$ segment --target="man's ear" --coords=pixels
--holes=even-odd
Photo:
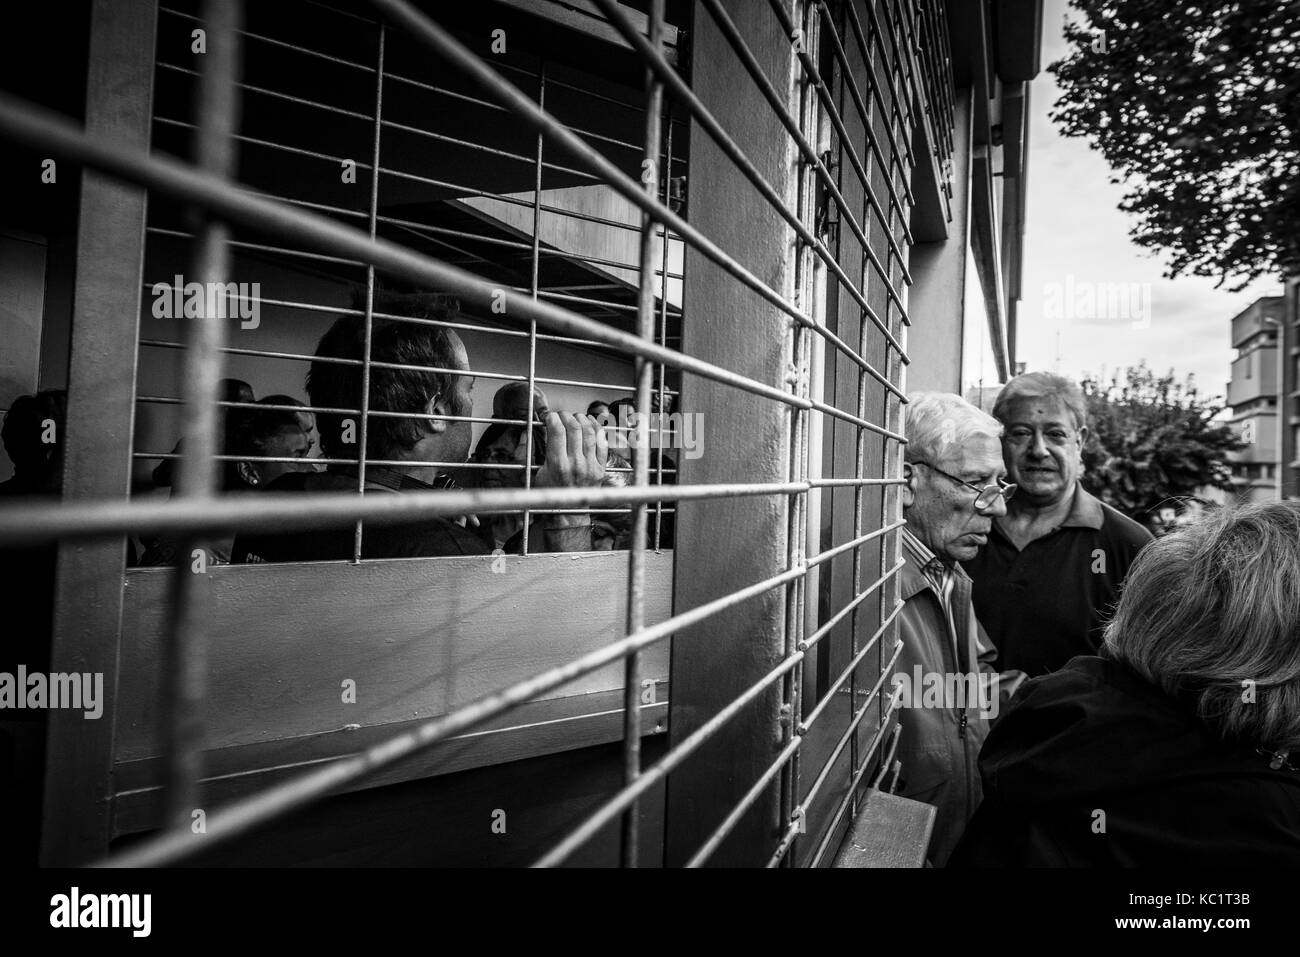
[[[437,392],[429,398],[424,409],[424,413],[429,416],[450,414],[449,405],[445,399],[443,393]],[[425,421],[430,432],[436,434],[444,432],[450,423],[446,419],[430,418]]]
[[[247,485],[256,487],[262,485],[260,473],[256,464],[245,461],[237,462],[237,471],[242,481]]]
[[[1089,430],[1087,426],[1081,426],[1076,430],[1078,434],[1078,446],[1081,451],[1084,446],[1087,438],[1089,434]]]
[[[915,484],[917,476],[915,471],[911,463],[903,462],[903,472],[904,484],[900,487],[902,507],[906,509],[911,507],[915,500]]]

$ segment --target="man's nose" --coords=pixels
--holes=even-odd
[[[1042,458],[1047,456],[1048,452],[1044,438],[1042,433],[1035,433],[1029,451],[1031,456],[1035,458]]]
[[[1006,499],[1002,495],[998,495],[991,504],[984,508],[979,510],[980,514],[986,515],[992,517],[1000,517],[1006,515],[1008,511]]]

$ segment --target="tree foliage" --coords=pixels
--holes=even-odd
[[[1106,382],[1090,377],[1081,383],[1088,406],[1090,434],[1083,450],[1084,486],[1103,501],[1136,520],[1145,521],[1157,508],[1191,497],[1202,487],[1231,488],[1226,454],[1245,447],[1230,427],[1214,420],[1224,407],[1215,400],[1202,397],[1189,379],[1178,384],[1172,372],[1160,377],[1143,363]]]
[[[1111,180],[1127,187],[1121,209],[1137,216],[1131,235],[1138,245],[1170,253],[1166,275],[1194,274],[1232,281],[1234,290],[1267,273],[1300,273],[1300,0],[1070,0],[1086,18],[1086,23],[1067,22],[1065,36],[1074,49],[1067,57],[1049,66],[1064,93],[1051,114],[1065,135],[1087,137],[1116,173]]]

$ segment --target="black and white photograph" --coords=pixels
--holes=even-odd
[[[1260,896],[1300,872],[1300,1],[1241,0],[11,0],[0,26],[0,865],[28,895],[3,905],[4,927],[89,941],[201,941],[186,906],[229,915],[274,891],[285,914],[330,894],[388,895],[415,928],[426,897],[395,869],[470,872],[543,869],[818,869],[847,902],[861,895],[873,937],[916,898],[963,896],[959,917],[1139,940],[1198,933],[1230,948],[1293,923],[1286,904]],[[596,899],[556,875],[529,879],[529,892],[564,893],[546,914],[586,913]],[[659,890],[713,893],[672,879]]]

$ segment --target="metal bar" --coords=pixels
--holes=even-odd
[[[853,548],[859,547],[866,542],[886,534],[890,531],[901,527],[906,523],[901,521],[888,526],[884,526],[858,536],[853,539],[828,549],[808,559],[808,565],[813,566],[821,564]]]
[[[902,444],[906,444],[906,437],[901,433],[890,430],[864,419],[817,400],[810,400],[811,406],[813,410],[839,419],[894,440]],[[891,382],[891,387],[888,391],[899,393],[897,389]]]
[[[852,144],[852,140],[844,126],[829,90],[822,79],[816,65],[805,50],[797,49],[797,54],[821,101],[828,117],[836,128],[844,144],[844,150],[865,188],[870,189],[869,181],[865,169]],[[769,5],[784,29],[792,36],[794,27],[780,0],[769,0]],[[881,166],[889,167],[879,147],[869,135],[868,142]],[[891,181],[889,187],[892,206],[900,210],[905,208]],[[909,186],[905,182],[904,189],[910,207],[914,202]],[[914,242],[909,230],[904,226],[904,233],[909,244]]]
[[[170,534],[225,532],[234,529],[256,528],[268,531],[292,531],[311,528],[345,527],[360,519],[377,523],[397,524],[438,516],[456,516],[469,513],[518,511],[524,508],[575,508],[590,505],[627,504],[639,501],[692,501],[763,495],[791,495],[805,490],[803,483],[782,482],[761,484],[665,485],[645,488],[553,488],[522,490],[457,490],[405,493],[400,496],[357,496],[351,493],[311,495],[307,501],[273,501],[271,496],[220,497],[206,503],[162,502],[101,502],[82,504],[27,504],[0,508],[0,545],[33,545],[58,540],[114,537],[137,531]]]
[[[597,833],[649,788],[667,777],[670,772],[717,733],[738,713],[790,670],[803,658],[801,654],[783,661],[667,753],[657,762],[603,805],[550,851],[532,865],[539,868],[552,867],[561,863],[584,843]]]
[[[640,659],[634,651],[625,658],[624,687],[623,776],[625,791],[636,787],[641,772]],[[627,631],[634,634],[644,626],[647,518],[646,503],[634,505],[630,548],[627,594]],[[642,179],[647,195],[657,200],[658,194],[663,85],[648,66],[645,72],[646,104]],[[643,339],[654,341],[655,300],[653,267],[655,244],[652,218],[643,212],[640,242],[640,267],[636,333]],[[623,810],[621,822],[621,865],[627,869],[638,865],[638,826],[639,804],[634,795]],[[638,488],[649,487],[648,443],[640,440],[645,434],[645,419],[638,417],[639,429],[633,457],[633,485]],[[643,358],[637,358],[635,369],[637,410],[649,410],[654,367]],[[651,0],[646,42],[656,55],[661,54],[664,11],[664,0]]]
[[[817,152],[807,140],[795,119],[788,112],[780,95],[766,76],[750,48],[721,4],[721,0],[702,0],[705,7],[772,108],[774,113],[786,128],[806,161],[816,170],[824,186],[832,197],[844,218],[878,273],[884,277],[886,271],[853,214],[829,170]],[[871,190],[867,187],[863,192],[883,225],[887,220],[887,214]],[[889,330],[868,304],[865,311],[874,324],[887,335]],[[886,239],[895,255],[900,255],[895,237],[887,230]]]
[[[520,119],[549,136],[567,153],[594,171],[597,177],[648,215],[679,233],[683,239],[742,284],[800,323],[815,327],[816,323],[674,212],[643,192],[640,186],[599,153],[535,105],[520,91],[439,26],[431,21],[404,0],[369,0],[390,18],[405,27],[410,35],[466,73],[487,92],[511,108]]]
[[[359,434],[357,489],[358,494],[364,494],[368,461],[368,450],[374,314],[375,266],[369,263],[366,268],[360,423]],[[381,155],[384,82],[385,27],[380,23],[377,36],[375,102],[373,121],[372,169],[369,200],[368,233],[371,240],[376,239],[378,204],[380,159]],[[360,564],[363,548],[363,522],[358,519],[354,528],[353,563]]]
[[[445,716],[433,719],[410,731],[398,734],[365,750],[213,812],[208,816],[203,848],[208,850],[248,831],[271,822],[458,733],[470,729],[537,696],[623,658],[630,651],[639,650],[664,639],[679,629],[704,620],[785,583],[794,573],[788,571],[671,618],[576,659],[477,700]],[[177,861],[197,850],[187,826],[184,830],[167,831],[103,862],[107,866],[159,866]],[[646,787],[654,783],[644,774],[637,783]],[[615,489],[626,494],[637,490]]]
[[[803,407],[799,401],[782,390],[624,333],[579,315],[545,303],[535,303],[493,285],[468,272],[379,239],[372,240],[357,231],[327,219],[230,190],[214,178],[192,171],[177,162],[95,141],[55,114],[0,92],[0,131],[18,142],[34,145],[173,196],[190,199],[234,222],[341,251],[400,276],[445,288],[488,310],[499,297],[509,315],[518,319],[534,318],[553,329],[580,334],[652,360],[797,407]]]
[[[889,672],[883,671],[867,701],[856,712],[847,729],[825,764],[821,773],[803,800],[795,810],[788,828],[768,862],[768,867],[776,866],[785,856],[800,832],[803,818],[847,742],[852,736],[876,696]],[[863,769],[867,766],[881,735],[878,730],[875,740],[863,760]],[[823,840],[827,840],[838,820],[837,815]],[[892,714],[899,698],[895,696],[888,714]],[[901,649],[901,644],[894,652],[895,661]],[[848,804],[847,795],[842,807]],[[857,779],[862,775],[860,770]]]
[[[849,664],[832,684],[819,703],[799,724],[797,734],[806,735],[842,685],[856,675],[856,669],[896,617],[903,605],[900,601],[885,619],[873,635],[864,643],[862,648],[856,650]],[[901,568],[904,563],[900,563],[865,591],[860,593],[833,618],[807,639],[803,644],[810,648],[833,628],[842,618]]]
[[[731,832],[744,814],[765,791],[777,774],[781,772],[789,760],[801,746],[803,739],[794,735],[778,755],[776,759],[734,806],[725,819],[684,866],[688,868],[698,868],[706,862]]]
[[[171,640],[164,655],[164,703],[160,716],[167,769],[166,822],[180,831],[189,828],[194,810],[200,806],[207,660],[207,590],[200,575],[206,573],[206,559],[193,566],[208,549],[202,536],[186,534],[180,538],[168,612]],[[199,507],[211,500],[217,484],[213,456],[217,450],[217,400],[225,329],[222,313],[213,296],[205,296],[196,321],[185,323],[188,341],[183,372],[185,397],[181,426],[186,441],[173,490],[182,503]],[[193,107],[198,121],[193,146],[200,168],[223,180],[234,172],[236,159],[233,131],[239,126],[239,96],[234,82],[241,68],[237,31],[243,17],[242,3],[205,0],[202,10],[210,45],[202,66]],[[227,282],[230,257],[225,245],[228,229],[205,212],[200,212],[192,269],[202,289]]]
[[[850,798],[855,795],[859,784],[868,767],[885,730],[889,725],[889,720],[897,709],[898,698],[894,698],[885,714],[885,720],[877,731],[868,747],[861,763],[850,781],[848,790],[835,812],[820,845],[813,857],[812,866],[817,867],[820,863],[829,844],[830,838],[833,834],[850,803]],[[899,727],[896,723],[894,729]]]
[[[540,256],[541,251],[540,236],[541,201],[545,137],[540,131],[536,133],[532,233],[530,251],[530,296],[537,301],[539,294]],[[534,398],[537,372],[536,363],[537,324],[534,319],[529,321],[529,337],[527,387],[528,416],[530,423],[534,413]],[[545,59],[539,64],[538,77],[538,107],[545,110],[545,97],[547,80]],[[522,554],[528,555],[532,517],[529,511],[523,513]],[[526,447],[525,462],[532,464],[533,460],[533,428],[526,428],[523,433]],[[532,489],[533,470],[529,468],[524,471],[524,490]]]
[[[830,253],[796,213],[789,209],[740,148],[681,78],[663,58],[661,53],[651,48],[637,32],[619,4],[612,0],[594,0],[612,24],[632,45],[653,72],[671,87],[675,98],[685,106],[709,135],[769,204],[822,259],[849,292],[868,311],[871,307]],[[820,323],[814,327],[855,361],[870,369],[865,360]],[[880,381],[888,387],[888,380],[876,373]],[[888,336],[888,330],[882,326],[882,332]],[[852,215],[845,211],[846,218]]]
[[[862,121],[868,138],[874,138],[870,120],[870,112],[855,79],[844,47],[834,24],[833,15],[826,0],[817,0],[817,5],[822,17],[830,28],[828,32],[836,57],[842,65],[845,85]],[[887,165],[891,170],[895,165],[905,177],[911,170],[904,168],[902,157],[904,152],[911,167],[916,166],[910,143],[906,142],[902,154],[893,130],[892,117],[886,129],[890,142],[890,161]],[[883,112],[887,110],[876,84],[872,82],[867,85],[877,100]],[[874,150],[878,155],[883,152],[877,141]],[[899,110],[897,100],[893,109]]]
[[[661,241],[661,269],[655,272],[660,278],[659,345],[667,347],[668,290],[670,246],[668,230],[660,229],[656,235]],[[664,118],[665,134],[665,170],[661,180],[663,188],[663,202],[669,204],[672,178],[673,126],[670,106]],[[663,510],[662,502],[655,504],[655,518],[653,544],[656,551],[660,550]],[[661,413],[666,407],[666,372],[660,364],[657,368],[658,378],[658,400]],[[656,485],[662,485],[664,472],[663,463],[664,457],[661,453],[656,460]],[[660,446],[662,449],[662,414],[660,421]],[[680,318],[683,310],[677,311]]]

